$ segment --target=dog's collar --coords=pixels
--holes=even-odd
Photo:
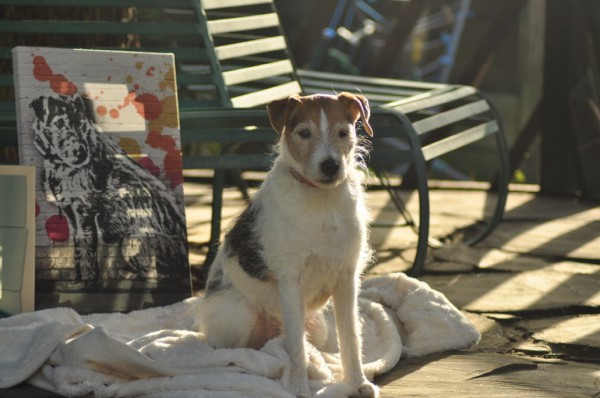
[[[297,170],[290,166],[289,171],[293,178],[300,182],[301,183],[306,185],[309,187],[313,188],[317,188],[318,187],[314,183],[304,176],[299,172]]]

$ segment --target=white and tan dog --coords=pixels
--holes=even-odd
[[[332,297],[345,383],[349,384],[353,397],[377,397],[378,389],[367,380],[362,370],[361,345],[357,307],[359,277],[370,256],[367,240],[368,213],[364,203],[361,179],[361,147],[357,146],[355,123],[361,118],[365,130],[372,135],[368,121],[370,112],[367,100],[362,96],[342,93],[336,96],[325,95],[297,96],[271,102],[267,107],[271,124],[280,135],[278,147],[279,155],[261,188],[255,195],[249,206],[239,217],[228,232],[210,271],[200,326],[210,343],[217,347],[261,347],[270,339],[284,333],[284,342],[292,362],[289,390],[301,397],[311,396],[307,375],[306,330],[311,337],[320,338],[321,310]]]

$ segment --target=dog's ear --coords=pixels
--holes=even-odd
[[[281,135],[283,132],[284,127],[287,120],[288,116],[295,105],[301,103],[299,95],[294,95],[287,98],[271,101],[267,106],[268,114],[270,122],[273,128]]]
[[[343,92],[338,95],[338,100],[345,102],[353,111],[356,116],[356,118],[360,117],[362,122],[363,127],[369,136],[373,137],[373,132],[372,128],[369,123],[370,113],[370,109],[369,104],[367,98],[361,95],[354,94]]]
[[[81,119],[85,118],[92,123],[95,123],[95,116],[93,110],[93,104],[91,100],[82,96],[77,96],[72,99],[74,106],[75,111],[80,114],[77,116]]]

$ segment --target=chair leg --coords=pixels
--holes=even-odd
[[[496,139],[498,158],[498,173],[496,181],[492,182],[492,186],[488,192],[496,191],[497,195],[495,209],[489,221],[483,230],[477,235],[466,241],[466,244],[473,245],[488,237],[501,221],[503,217],[508,194],[508,190],[510,167],[509,163],[507,145],[501,120],[496,109],[491,101],[488,101],[491,111],[499,126],[499,128],[495,135]],[[487,99],[482,93],[478,93],[482,98]]]
[[[220,237],[223,199],[223,194],[225,182],[225,170],[215,170],[213,181],[213,197],[211,209],[212,214],[211,219],[211,229],[209,245],[209,249],[203,267],[207,271],[216,256],[218,249]]]
[[[415,146],[412,145],[415,162],[415,171],[417,179],[417,190],[419,197],[419,215],[418,238],[417,248],[415,258],[412,266],[407,273],[409,276],[416,277],[423,275],[423,270],[427,255],[429,239],[430,211],[429,195],[426,170],[426,165],[416,133],[410,139],[415,141]]]

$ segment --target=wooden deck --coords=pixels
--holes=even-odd
[[[482,333],[481,343],[468,352],[454,352],[401,361],[396,368],[375,380],[381,387],[382,397],[600,397],[600,206],[566,199],[541,198],[530,192],[513,192],[509,196],[505,220],[489,238],[475,247],[468,247],[457,242],[432,251],[426,266],[427,273],[422,279],[445,294],[458,307],[463,310]],[[369,191],[369,202],[373,213],[372,240],[379,261],[368,273],[377,274],[407,270],[417,239],[409,229],[399,226],[401,221],[384,191]],[[475,190],[440,189],[432,191],[432,234],[437,237],[451,236],[445,242],[455,242],[457,228],[467,228],[477,221],[490,204],[483,192]],[[187,215],[191,246],[191,262],[196,272],[204,259],[209,230],[210,189],[206,184],[188,182],[185,187]],[[232,220],[245,204],[237,190],[231,189],[225,193],[224,223]],[[54,395],[24,385],[16,389],[0,392],[0,397],[50,397]],[[414,207],[415,201],[407,194],[408,207]]]

